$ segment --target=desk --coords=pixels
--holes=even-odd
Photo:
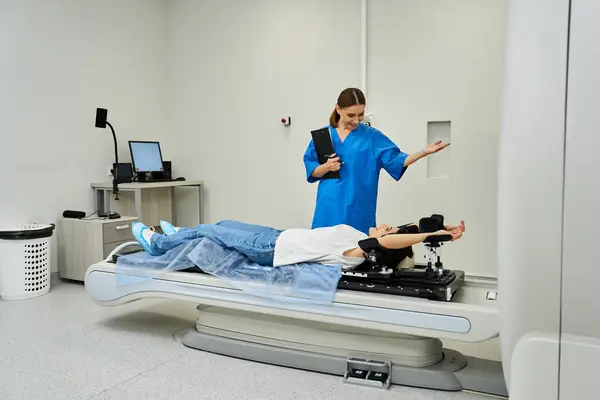
[[[176,223],[175,189],[183,187],[196,187],[198,191],[198,224],[203,223],[203,181],[168,181],[164,182],[140,183],[125,183],[119,184],[119,201],[115,201],[112,191],[113,186],[112,182],[92,183],[91,186],[95,193],[96,209],[100,212],[106,212],[107,204],[110,210],[118,212],[122,215],[133,215],[127,210],[123,209],[123,205],[126,207],[131,194],[133,194],[133,214],[146,224],[152,224],[157,225],[159,220],[162,219]],[[149,192],[154,191],[153,195],[143,197],[144,192]]]

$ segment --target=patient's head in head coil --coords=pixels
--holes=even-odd
[[[372,237],[360,241],[359,245],[364,252],[367,253],[367,259],[364,263],[360,265],[358,269],[385,268],[397,268],[405,260],[414,258],[414,253],[412,247],[410,247],[399,249],[387,249],[380,246],[378,240]],[[419,227],[412,224],[400,226],[399,227],[397,234],[414,234],[419,233]],[[411,267],[411,262],[407,264]]]
[[[400,249],[386,249],[380,246],[376,238],[371,238],[363,240],[359,243],[360,247],[368,254],[367,259],[358,269],[378,267],[397,268],[404,260],[414,258],[414,252],[412,247]],[[445,229],[444,224],[444,217],[438,214],[434,214],[429,217],[421,218],[418,226],[411,224],[400,226],[397,234],[401,234],[434,233]],[[436,236],[432,235],[431,237],[435,243]]]
[[[358,268],[358,270],[376,268],[397,268],[404,260],[415,257],[412,247],[409,247],[401,249],[386,249],[378,245],[377,239],[373,238],[367,239],[358,244],[367,254],[367,258]]]

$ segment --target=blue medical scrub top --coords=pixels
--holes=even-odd
[[[376,226],[376,213],[379,177],[382,168],[393,178],[397,181],[402,177],[406,170],[404,163],[408,155],[400,150],[390,139],[377,129],[361,123],[356,129],[349,134],[342,143],[336,129],[331,126],[329,128],[335,152],[342,162],[339,179],[320,179],[312,177],[312,173],[319,164],[313,141],[311,140],[303,157],[308,183],[319,182],[317,194],[316,206],[313,219],[312,228],[332,226],[340,224],[347,224],[362,232],[367,234],[370,227]]]

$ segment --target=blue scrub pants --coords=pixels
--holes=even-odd
[[[187,243],[195,239],[206,237],[212,240],[222,246],[233,249],[246,256],[252,261],[263,266],[273,266],[275,244],[282,231],[274,228],[258,225],[247,224],[239,221],[226,220],[215,224],[202,224],[192,228],[182,228],[176,233],[168,236],[157,234],[153,235],[151,239],[151,248],[154,254],[163,254],[179,245]]]

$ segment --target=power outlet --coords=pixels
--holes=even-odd
[[[365,113],[364,120],[363,118],[363,123],[369,126],[372,126],[373,124],[373,114],[371,113]]]
[[[108,177],[112,177],[112,166],[108,166],[107,169],[107,175]]]

